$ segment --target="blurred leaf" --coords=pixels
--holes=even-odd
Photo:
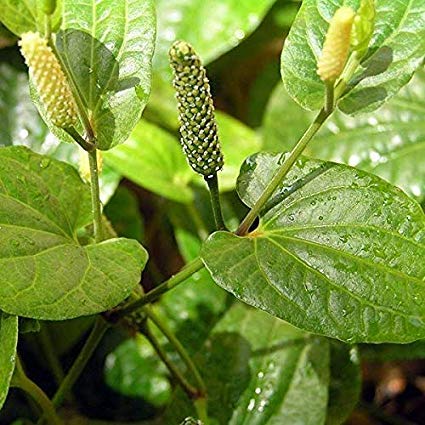
[[[42,1],[38,0],[0,0],[0,20],[8,29],[17,35],[30,31],[35,32],[43,32],[44,28],[44,14],[42,10]],[[52,28],[56,29],[59,27],[61,19],[62,0],[56,0],[57,7],[52,17]]]
[[[40,321],[34,319],[30,319],[22,317],[19,317],[19,334],[38,333],[40,330]]]
[[[324,339],[313,337],[259,310],[252,309],[241,303],[236,303],[217,325],[203,348],[195,358],[205,379],[208,390],[209,414],[214,423],[225,425],[279,424],[286,423],[304,425],[319,425],[325,422],[328,393],[329,365],[329,343]],[[178,423],[179,419],[191,413],[189,402],[180,391],[168,412],[169,424]]]
[[[18,145],[23,144],[29,147],[39,146],[43,143],[48,132],[46,127],[41,119],[29,96],[28,79],[27,74],[18,70],[5,62],[0,65],[0,113],[2,117],[2,124],[0,127],[0,146],[8,146],[14,144]]]
[[[336,111],[319,134],[306,149],[306,154],[313,157],[344,163],[373,173],[398,186],[419,201],[425,199],[425,103],[423,99],[423,93],[425,89],[425,73],[422,69],[414,77],[411,82],[386,104],[373,113],[352,118]],[[264,144],[266,149],[278,151],[291,149],[313,118],[311,113],[304,111],[285,93],[282,84],[275,91],[269,104],[264,124]]]
[[[369,362],[379,362],[403,360],[425,359],[425,340],[420,340],[409,344],[381,344],[377,345],[367,344],[362,344],[359,346],[360,350],[361,358]]]
[[[345,112],[351,114],[375,110],[400,90],[409,80],[416,69],[423,61],[425,46],[425,16],[423,12],[423,0],[401,0],[390,4],[385,0],[376,0],[376,16],[375,31],[370,44],[369,50],[360,68],[352,80],[350,89],[338,106]],[[304,0],[283,49],[281,61],[282,78],[289,93],[300,105],[309,110],[319,109],[324,103],[324,84],[317,74],[317,58],[320,56],[324,38],[331,18],[341,5],[350,6],[357,10],[360,0],[337,0],[330,2],[319,0]]]
[[[12,375],[15,368],[16,352],[18,337],[18,316],[11,316],[0,311],[0,410],[2,408],[7,396]]]
[[[236,46],[251,32],[256,28],[275,0],[263,0],[257,3],[250,0],[177,0],[173,1],[165,0],[157,0],[158,26],[158,41],[154,63],[155,67],[166,73],[170,73],[168,62],[168,51],[173,41],[179,39],[189,41],[206,64]]]
[[[295,165],[261,212],[259,227],[245,238],[225,232],[215,232],[205,243],[201,255],[215,282],[243,301],[277,316],[305,330],[350,342],[410,342],[425,336],[425,294],[423,290],[425,244],[425,217],[419,205],[402,192],[377,177],[346,166],[301,158]],[[238,192],[244,202],[252,207],[284,159],[283,155],[262,154],[247,158],[238,181]]]
[[[193,176],[192,172],[187,163],[181,148],[177,140],[167,132],[152,124],[142,120],[136,127],[129,140],[124,144],[104,154],[106,163],[134,182],[158,194],[179,202],[191,202],[193,195],[188,185]]]
[[[344,344],[337,341],[331,341],[330,372],[329,397],[326,425],[339,425],[344,423],[348,418],[354,409],[359,399],[361,388],[361,376],[359,352],[357,347]]]
[[[137,197],[130,190],[125,187],[119,187],[104,209],[104,211],[119,236],[137,240],[142,243],[144,234],[144,227],[143,220],[139,211],[139,207]]]
[[[57,47],[62,59],[78,90],[78,94],[89,114],[91,123],[95,133],[97,146],[102,150],[106,150],[125,141],[138,121],[147,102],[150,90],[151,66],[155,37],[155,14],[152,0],[125,0],[118,2],[111,0],[63,0],[63,15],[61,30],[57,35]]]
[[[0,210],[1,227],[0,252],[0,307],[6,312],[36,319],[59,320],[98,313],[114,307],[128,296],[140,279],[140,273],[147,260],[147,254],[143,247],[133,240],[123,239],[114,239],[82,247],[76,241],[77,230],[91,221],[90,191],[71,166],[34,153],[23,147],[0,148],[0,178],[2,182]]]
[[[106,383],[113,389],[121,394],[132,397],[142,398],[157,407],[165,405],[172,394],[167,370],[161,362],[153,349],[147,340],[142,335],[138,335],[133,339],[129,339],[121,344],[112,352],[107,356],[105,364],[105,375]]]

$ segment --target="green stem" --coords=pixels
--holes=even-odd
[[[142,297],[138,300],[131,303],[129,305],[109,314],[109,319],[114,323],[125,316],[130,314],[144,306],[152,302],[162,295],[175,287],[184,281],[192,275],[204,267],[202,261],[199,257],[186,265],[182,270],[155,288]]]
[[[97,159],[97,149],[88,152],[90,171],[91,189],[92,211],[93,215],[94,233],[96,243],[103,241],[102,217],[100,197],[99,180],[98,168]]]
[[[160,317],[155,314],[152,309],[146,306],[144,310],[147,316],[156,326],[167,339],[174,348],[181,358],[193,376],[196,382],[198,390],[197,394],[201,397],[205,397],[207,389],[205,384],[196,366],[187,352],[176,336],[173,334],[166,324],[162,321]]]
[[[204,398],[199,398],[193,401],[197,412],[198,417],[204,425],[209,425],[210,421],[209,422],[208,411],[207,400],[204,396]]]
[[[325,112],[329,115],[331,114],[334,108],[334,104],[335,100],[334,95],[334,82],[326,82],[325,85]]]
[[[237,235],[242,236],[246,234],[254,221],[266,203],[281,183],[293,165],[302,153],[315,134],[316,134],[330,114],[323,108],[301,138],[294,147],[278,170],[253,207],[246,216],[239,226],[236,232]]]
[[[58,386],[62,382],[65,376],[63,370],[56,353],[55,349],[52,344],[52,343],[48,329],[45,324],[42,324],[39,335],[40,335],[40,341],[41,347],[57,384]]]
[[[95,145],[91,142],[86,140],[78,133],[74,127],[67,127],[69,128],[64,128],[64,131],[68,133],[74,140],[77,144],[79,144],[82,148],[88,152],[89,152],[95,149]]]
[[[335,86],[335,99],[338,100],[344,93],[350,81],[361,62],[361,58],[357,52],[353,52],[350,56],[348,61],[340,78]]]
[[[211,176],[204,178],[207,184],[209,189],[212,209],[217,230],[226,230],[222,213],[219,192],[217,173],[216,173]]]
[[[47,40],[51,43],[52,43],[52,34],[51,19],[51,15],[45,14],[45,33],[44,35]]]
[[[109,326],[110,325],[99,316],[96,321],[94,326],[80,353],[68,372],[54,396],[52,401],[54,406],[59,407],[73,386],[87,364],[90,358]]]
[[[195,398],[197,394],[197,389],[190,384],[176,366],[169,358],[167,354],[151,331],[149,325],[145,324],[143,331],[145,335],[157,353],[160,358],[166,366],[182,388],[190,398]]]
[[[50,400],[46,395],[43,390],[39,387],[31,380],[27,377],[24,371],[20,362],[19,358],[17,358],[15,372],[12,379],[11,384],[12,388],[13,387],[19,388],[27,393],[39,406],[42,412],[42,416],[49,424],[54,425],[61,425],[62,422],[56,413],[54,406]]]

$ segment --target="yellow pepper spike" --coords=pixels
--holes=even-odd
[[[330,23],[326,36],[321,56],[318,62],[317,72],[323,82],[335,82],[337,78],[341,75],[346,63],[350,47],[351,30],[355,16],[355,12],[349,7],[344,6],[337,10]]]
[[[42,102],[45,107],[48,119],[55,125],[62,128],[67,128],[75,126],[78,120],[77,110],[73,96],[66,77],[57,58],[45,39],[38,33],[28,32],[23,34],[19,44],[27,65],[34,84]]]

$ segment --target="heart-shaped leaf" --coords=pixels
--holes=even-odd
[[[407,83],[418,66],[422,63],[425,49],[425,19],[422,0],[402,0],[390,3],[385,0],[376,0],[376,16],[375,29],[368,52],[351,83],[350,89],[338,106],[345,112],[351,114],[367,111],[373,111],[395,94]],[[317,60],[320,55],[328,25],[337,8],[343,5],[353,7],[356,11],[359,5],[359,0],[336,0],[331,2],[324,0],[304,0],[301,8],[286,40],[281,59],[281,71],[285,86],[291,96],[306,109],[315,110],[323,106],[324,98],[324,84],[317,75]]]
[[[61,31],[57,34],[57,46],[63,61],[76,85],[78,94],[87,111],[97,139],[99,149],[106,150],[125,141],[138,121],[141,113],[147,102],[150,90],[151,66],[155,37],[155,14],[152,0],[125,0],[117,2],[110,0],[63,0]]]
[[[78,243],[76,233],[79,228],[90,222],[90,192],[73,168],[67,164],[36,154],[23,147],[12,147],[0,149],[0,308],[7,313],[44,320],[60,320],[102,312],[115,306],[127,297],[140,278],[140,273],[147,259],[147,253],[135,240],[113,239],[97,244],[82,246]]]
[[[216,283],[245,302],[262,309],[303,329],[347,341],[380,342],[407,342],[425,337],[425,294],[424,287],[425,267],[422,260],[425,254],[425,216],[419,205],[400,191],[377,177],[343,165],[304,159],[300,159],[274,194],[262,212],[259,227],[245,238],[225,232],[217,232],[208,239],[203,248],[202,256]],[[243,201],[251,207],[259,197],[283,160],[285,155],[259,154],[248,159],[242,168],[238,183],[238,191]]]
[[[5,314],[0,311],[0,410],[2,408],[7,396],[11,379],[14,371],[16,358],[16,351],[18,336],[18,317]]]

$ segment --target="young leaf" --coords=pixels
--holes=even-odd
[[[387,103],[373,113],[350,118],[337,110],[306,150],[306,154],[312,157],[344,163],[373,173],[399,187],[419,201],[425,198],[425,128],[424,124],[425,106],[422,95],[425,89],[425,71],[417,72],[411,82]],[[281,84],[275,90],[268,106],[263,127],[265,148],[274,151],[289,150],[307,127],[312,118],[312,114],[302,110],[284,91]]]
[[[128,296],[140,278],[140,273],[147,259],[147,253],[136,241],[124,239],[113,239],[97,244],[82,246],[77,242],[76,232],[80,227],[89,223],[91,219],[89,190],[71,166],[34,153],[23,147],[12,147],[0,149],[0,184],[0,308],[8,313],[42,320],[59,320],[97,313],[115,306]]]
[[[110,0],[63,0],[63,18],[60,32],[57,37],[57,46],[64,62],[77,86],[79,95],[88,111],[90,119],[96,135],[98,148],[106,150],[125,141],[138,121],[147,101],[150,90],[151,65],[155,36],[155,14],[152,0],[125,0],[117,2]]]
[[[7,397],[11,378],[15,367],[17,340],[18,340],[18,317],[9,315],[0,311],[0,411]]]
[[[407,83],[418,66],[422,63],[425,47],[425,19],[422,0],[400,0],[388,7],[387,0],[376,0],[376,11],[375,30],[368,51],[358,71],[352,80],[348,92],[338,105],[345,113],[352,114],[368,111],[373,111],[394,95]],[[304,0],[301,8],[286,40],[281,59],[281,71],[285,86],[291,96],[306,109],[315,110],[323,106],[324,92],[324,85],[316,73],[317,65],[330,19],[340,6],[352,6],[356,11],[359,5],[359,0],[325,2],[321,0]]]
[[[208,391],[209,415],[214,423],[222,425],[259,425],[287,423],[309,425],[321,425],[325,423],[328,394],[329,372],[329,345],[327,340],[309,335],[268,314],[251,308],[241,303],[236,303],[226,314],[214,329],[203,349],[195,357],[205,378]],[[166,417],[170,425],[176,423],[186,415],[195,415],[190,409],[190,402],[180,393],[168,410]]]
[[[343,165],[312,160],[300,159],[263,210],[258,228],[246,237],[240,237],[224,232],[217,232],[208,239],[203,248],[202,256],[216,283],[245,302],[262,309],[305,330],[350,342],[407,342],[425,337],[425,293],[423,289],[425,244],[425,216],[419,205],[402,192],[374,176]],[[238,192],[245,203],[251,208],[283,160],[283,155],[259,154],[246,160],[238,181]]]
[[[30,31],[43,31],[44,27],[44,13],[42,9],[42,2],[39,0],[0,0],[0,21],[11,31],[17,35]],[[57,4],[56,10],[52,16],[52,27],[54,30],[59,27],[61,19],[61,6],[62,0],[56,0]]]

